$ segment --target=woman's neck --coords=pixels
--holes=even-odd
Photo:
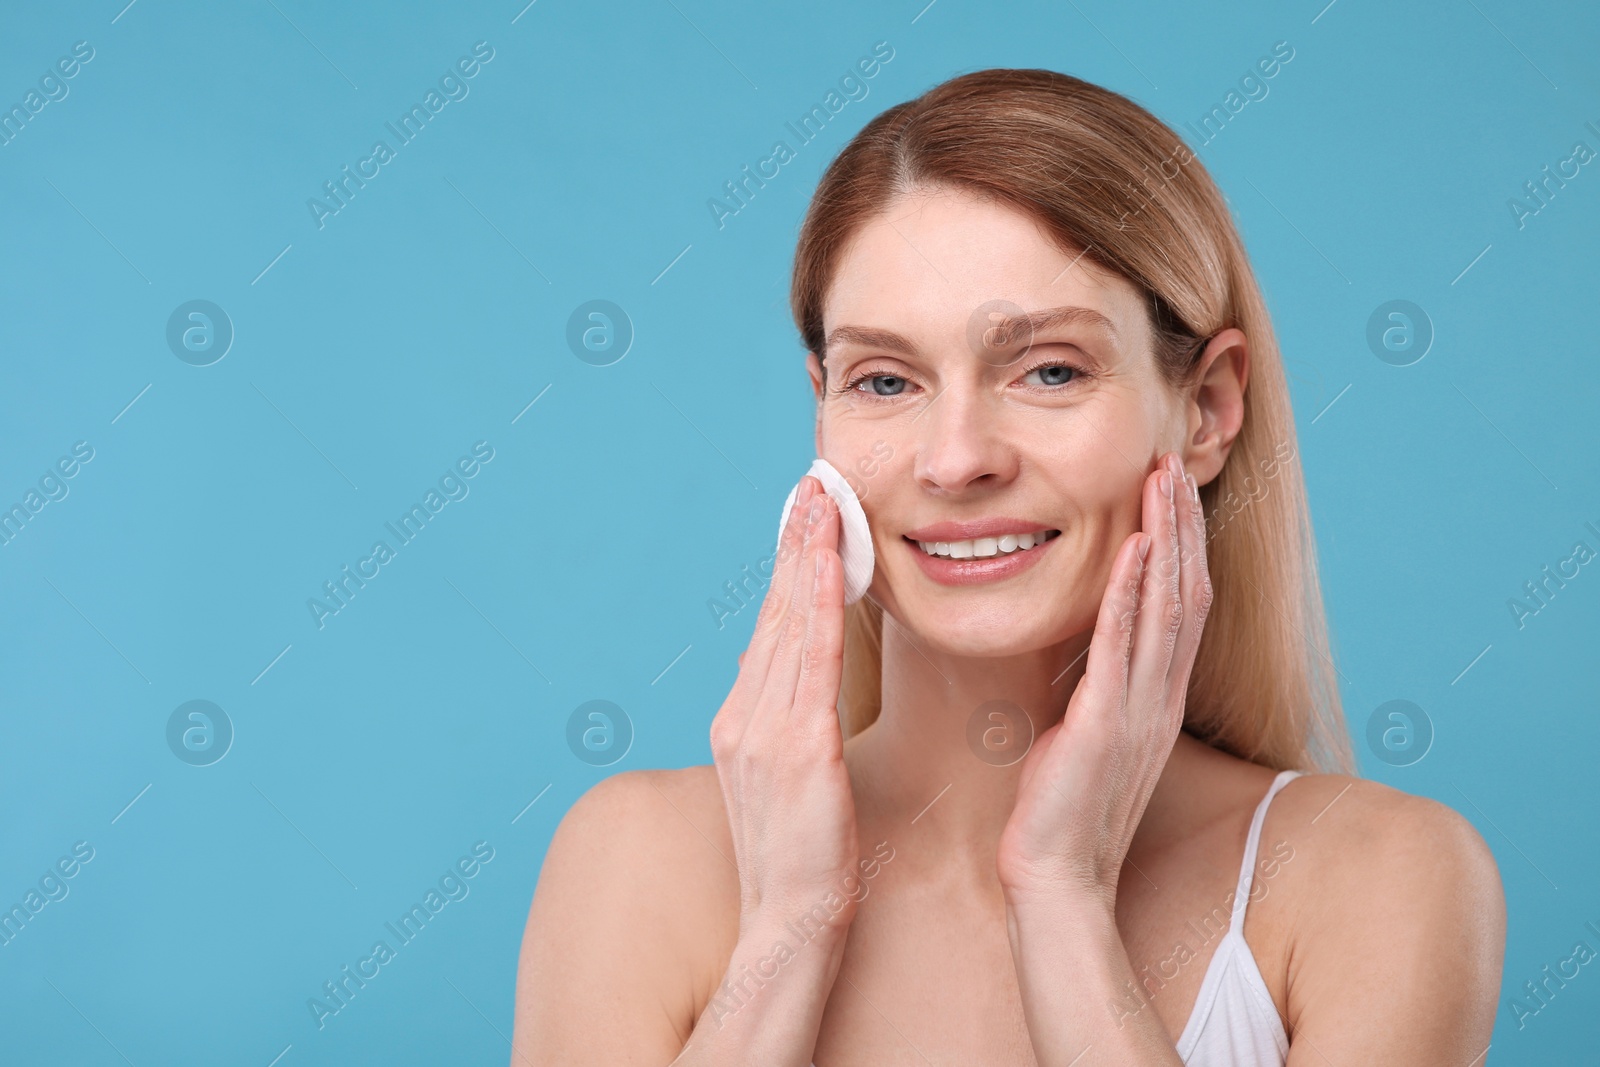
[[[1059,645],[1005,658],[950,656],[921,643],[886,616],[883,644],[882,710],[874,722],[844,745],[860,824],[864,856],[882,839],[919,869],[926,862],[962,876],[992,882],[998,840],[1013,809],[1030,722],[1033,740],[1059,722],[1085,670],[1090,631]],[[1167,768],[1180,773],[1197,743],[1181,734]],[[1145,822],[1159,821],[1159,802],[1167,791],[1158,786]],[[1163,773],[1163,784],[1175,775]]]

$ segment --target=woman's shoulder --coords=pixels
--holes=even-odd
[[[677,815],[679,822],[688,821],[691,814],[716,821],[725,838],[727,833],[718,778],[714,765],[706,764],[674,769],[640,769],[618,772],[600,780],[583,793],[568,811],[563,823],[583,824],[626,821],[630,829],[650,828],[658,822],[670,824],[669,816]]]
[[[1268,820],[1277,836],[1292,838],[1329,890],[1354,891],[1359,897],[1407,886],[1419,891],[1457,887],[1480,893],[1500,893],[1498,869],[1487,843],[1468,819],[1453,807],[1428,797],[1411,794],[1375,781],[1338,773],[1303,773],[1284,785],[1270,805]]]
[[[1431,1026],[1476,1028],[1485,1009],[1491,1019],[1498,991],[1505,936],[1505,903],[1497,865],[1487,843],[1466,817],[1445,803],[1344,774],[1306,773],[1285,784],[1275,798],[1264,821],[1259,855],[1266,856],[1270,840],[1285,863],[1277,879],[1284,889],[1262,918],[1285,934],[1283,961],[1290,966],[1288,1015],[1292,1028],[1311,1035],[1319,1045],[1343,1021],[1358,1017],[1427,1017]]]
[[[553,854],[561,865],[574,868],[587,881],[605,880],[619,894],[648,898],[668,906],[687,901],[716,901],[730,896],[736,907],[738,885],[729,830],[715,767],[709,764],[675,769],[639,769],[616,773],[592,785],[568,810],[554,836],[545,862],[548,869]]]
[[[1487,844],[1469,820],[1447,804],[1352,775],[1306,771],[1287,778],[1270,801],[1260,832],[1259,851],[1265,855],[1271,843],[1281,841],[1280,852],[1294,852],[1294,865],[1315,895],[1346,900],[1407,885],[1419,891],[1453,885],[1492,895],[1499,892],[1498,870]],[[1227,828],[1227,834],[1241,833],[1279,772],[1180,736],[1184,758],[1177,784],[1187,827]]]
[[[586,1008],[578,991],[606,990],[607,1002],[640,1005],[642,1016],[668,1024],[671,1036],[657,1035],[664,1047],[687,1040],[698,1010],[718,980],[716,960],[730,955],[738,935],[738,879],[714,765],[676,770],[631,770],[612,775],[591,786],[570,806],[551,838],[533,895],[519,969],[519,999],[526,999],[528,1027],[575,1027]]]

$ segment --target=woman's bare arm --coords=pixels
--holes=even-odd
[[[1062,723],[1043,734],[1024,764],[1018,803],[1002,841],[999,864],[1008,904],[1008,923],[1028,1025],[1039,1063],[1177,1064],[1173,1043],[1154,1013],[1106,1011],[1137,983],[1114,919],[1115,878],[1132,833],[1181,720],[1189,670],[1210,597],[1198,496],[1193,478],[1172,496],[1146,482],[1144,527],[1155,535],[1146,567],[1134,567],[1127,543],[1119,553],[1089,654],[1089,666]],[[1289,971],[1290,1064],[1383,1063],[1469,1067],[1487,1050],[1504,949],[1504,902],[1494,861],[1482,839],[1466,820],[1446,806],[1357,779],[1318,775],[1281,803],[1291,811],[1317,801],[1315,812],[1293,811],[1319,827],[1307,837],[1305,865],[1319,874],[1293,914]],[[1171,470],[1175,490],[1182,470]]]
[[[684,828],[688,820],[643,773],[619,775],[591,789],[567,815],[552,841],[535,894],[521,956],[513,1062],[570,1064],[809,1067],[825,1003],[842,958],[846,933],[861,895],[856,824],[837,711],[843,635],[843,588],[837,507],[815,477],[806,476],[780,541],[780,558],[733,688],[711,724],[710,740],[729,838],[719,862],[733,868],[739,935],[728,967],[698,1018],[686,1026],[695,984],[691,961],[705,958],[704,929],[697,944],[693,916],[709,913],[693,892],[695,865],[710,862]]]
[[[1189,676],[1212,595],[1204,553],[1204,521],[1195,480],[1185,476],[1178,453],[1166,453],[1143,485],[1141,531],[1126,538],[1116,555],[1091,641],[1086,668],[1061,721],[1044,732],[1023,761],[1016,804],[1002,835],[997,860],[1017,978],[1034,1053],[1041,1067],[1085,1063],[1180,1067],[1174,1043],[1154,1011],[1119,1015],[1104,1008],[1124,999],[1137,980],[1114,918],[1118,879],[1135,831],[1182,727]]]
[[[737,909],[737,885],[712,836],[689,820],[699,815],[665,779],[672,772],[634,771],[616,775],[595,785],[571,808],[551,841],[530,910],[519,962],[511,1067],[556,1064],[636,1065],[644,1067],[787,1062],[793,1049],[811,1047],[843,950],[845,926],[805,926],[809,942],[796,937],[798,915],[752,919],[741,929],[725,972],[697,1020],[693,1018],[697,987],[705,980],[693,961],[705,960],[727,928],[709,917],[719,909]],[[779,941],[794,952],[774,951]]]
[[[1297,861],[1317,872],[1314,892],[1297,895],[1289,967],[1290,1067],[1344,1063],[1403,1063],[1417,1067],[1481,1067],[1491,1038],[1501,982],[1506,923],[1504,898],[1496,863],[1484,840],[1465,818],[1445,805],[1370,782],[1329,775],[1306,781],[1294,805],[1317,818],[1315,831],[1297,838]]]
[[[683,832],[671,822],[680,818],[651,786],[647,772],[625,772],[599,782],[572,806],[555,832],[542,866],[522,942],[516,992],[512,1067],[554,1064],[617,1063],[662,1067],[673,1060],[686,1038],[674,1007],[689,990],[688,959],[679,945],[686,926],[697,927],[678,888]]]

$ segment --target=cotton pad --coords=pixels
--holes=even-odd
[[[870,586],[875,564],[875,552],[866,517],[858,497],[846,478],[827,461],[819,457],[815,459],[807,473],[818,479],[828,494],[836,501],[841,519],[839,548],[844,574],[844,604],[850,604],[860,599]],[[779,526],[780,542],[799,488],[798,483],[790,492],[785,502]]]

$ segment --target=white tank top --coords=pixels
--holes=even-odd
[[[1186,1067],[1285,1067],[1289,1044],[1278,1012],[1243,933],[1245,913],[1251,891],[1261,831],[1268,806],[1279,790],[1301,772],[1287,769],[1276,776],[1254,812],[1247,839],[1227,932],[1216,946],[1186,1026],[1176,1043],[1176,1051]]]
[[[1228,929],[1215,948],[1193,1008],[1175,1048],[1185,1067],[1285,1067],[1290,1044],[1273,1000],[1243,934],[1244,917],[1252,886],[1261,831],[1269,804],[1280,789],[1302,772],[1286,769],[1277,775],[1255,810],[1249,829]]]

